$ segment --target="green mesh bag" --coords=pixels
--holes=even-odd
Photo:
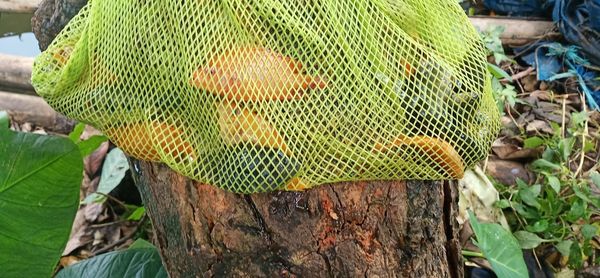
[[[91,0],[35,62],[32,81],[37,91],[56,110],[72,118],[94,125],[129,155],[145,160],[162,161],[183,175],[227,190],[244,193],[305,189],[320,184],[344,181],[404,179],[455,179],[461,177],[465,168],[484,158],[499,128],[499,114],[492,97],[482,42],[459,6],[452,0],[216,0],[171,1]]]

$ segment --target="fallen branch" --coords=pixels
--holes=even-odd
[[[499,37],[504,45],[523,45],[538,40],[561,35],[555,31],[554,23],[550,21],[536,20],[529,19],[525,20],[521,19],[516,19],[508,17],[482,17],[479,16],[475,17],[470,17],[471,23],[478,29],[482,31],[494,26],[503,26],[505,29],[504,33]]]
[[[33,87],[30,80],[31,79],[32,69],[34,59],[29,57],[24,57],[0,54],[0,87],[7,88],[15,88],[21,90],[34,91]]]
[[[53,110],[42,98],[33,96],[23,95],[5,92],[0,91],[0,110],[4,110],[7,111],[13,120],[19,123],[29,122],[37,126],[41,126],[48,130],[61,133],[69,133],[74,124],[74,121],[69,119]]]
[[[33,13],[38,7],[41,1],[42,0],[0,0],[0,12],[4,12],[27,13]]]

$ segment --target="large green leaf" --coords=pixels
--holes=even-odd
[[[528,272],[519,243],[511,233],[498,224],[492,223],[479,223],[473,213],[469,211],[469,220],[477,238],[477,244],[486,258],[490,263],[494,271],[499,278],[509,278],[528,277]]]
[[[125,277],[137,277],[141,278],[150,277],[167,277],[167,274],[162,264],[160,256],[155,247],[145,247],[142,246],[122,251],[116,251],[94,257],[68,267],[58,273],[57,278],[84,278],[88,277],[92,278]]]
[[[4,127],[0,127],[0,267],[3,277],[50,277],[53,272],[68,239],[79,201],[79,190],[82,178],[83,165],[80,153],[76,145],[67,138],[13,132]]]

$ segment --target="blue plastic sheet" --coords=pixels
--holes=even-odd
[[[520,16],[551,17],[556,24],[566,40],[581,47],[589,60],[600,66],[600,0],[484,0],[484,5],[489,9],[503,15]]]
[[[567,46],[554,42],[539,42],[526,47],[514,49],[518,53],[525,53],[520,57],[524,62],[532,66],[536,67],[538,80],[547,81],[552,81],[569,77],[576,77],[579,85],[586,98],[586,101],[589,107],[596,110],[600,110],[599,104],[600,102],[600,73],[591,69],[591,63],[581,55],[581,48],[574,46]]]
[[[542,17],[546,16],[549,17],[551,12],[554,5],[554,0],[484,0],[483,2],[486,8],[490,9],[497,13],[502,15],[517,16],[533,16]]]
[[[579,45],[590,60],[594,63],[600,65],[600,0],[556,0],[552,16],[553,20],[557,23],[560,31],[569,42]]]

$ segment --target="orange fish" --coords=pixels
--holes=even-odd
[[[326,82],[319,77],[301,74],[302,64],[292,58],[262,47],[242,47],[227,51],[210,59],[207,64],[194,72],[191,82],[193,86],[230,100],[245,101],[292,100],[301,98],[304,92],[309,89],[322,89],[326,87]]]
[[[52,56],[56,62],[58,66],[62,67],[66,64],[70,57],[70,56],[74,49],[74,47],[70,45],[66,45],[61,48],[56,49],[56,52],[52,52]]]
[[[256,145],[278,149],[287,155],[291,154],[283,137],[270,123],[255,112],[245,108],[238,108],[233,104],[218,103],[217,106],[220,135],[228,145],[234,145],[243,142],[250,142]]]
[[[117,81],[118,77],[108,69],[97,55],[91,55],[91,59],[89,62],[88,68],[92,73],[90,76],[91,79],[90,83],[92,88],[102,85],[110,85]],[[52,50],[51,54],[55,64],[59,70],[62,70],[67,64],[71,58],[71,56],[75,50],[74,45],[65,45],[63,46]]]
[[[147,123],[136,123],[110,128],[105,130],[105,134],[109,136],[112,142],[128,154],[139,159],[151,161],[160,161],[161,157],[158,151],[159,150],[173,157],[178,161],[187,160],[194,160],[197,156],[195,151],[191,144],[184,139],[184,133],[177,127],[173,125],[154,121],[149,127]]]
[[[399,147],[405,145],[418,147],[419,149],[423,151],[449,174],[455,179],[459,179],[463,177],[464,173],[464,164],[458,153],[451,144],[445,141],[437,138],[425,136],[413,136],[415,137],[400,136],[390,143],[386,145],[379,143],[376,144],[374,149],[377,151],[383,151],[388,150],[394,147]]]
[[[285,190],[290,191],[303,191],[311,188],[311,186],[307,185],[301,178],[295,177],[288,182],[285,188]]]

